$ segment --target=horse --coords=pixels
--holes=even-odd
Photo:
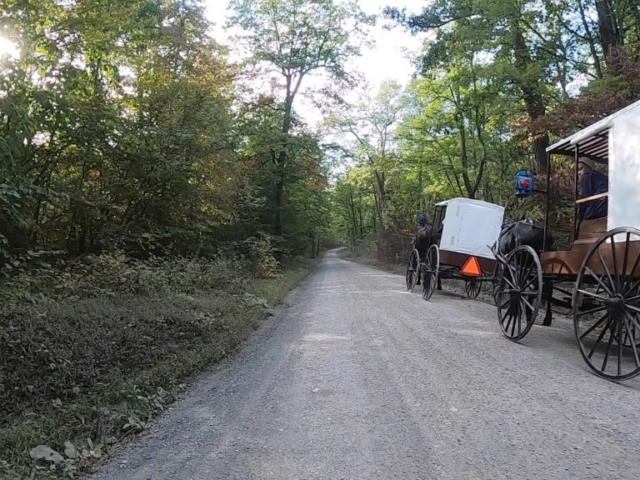
[[[492,248],[493,252],[505,256],[516,248],[521,245],[528,245],[538,253],[542,252],[544,246],[548,250],[553,249],[554,239],[548,230],[546,234],[546,243],[544,232],[544,223],[524,217],[519,220],[514,220],[503,224],[498,239],[494,244]]]

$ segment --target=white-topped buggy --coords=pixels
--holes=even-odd
[[[410,256],[407,268],[406,282],[408,290],[413,290],[419,275],[422,286],[424,299],[429,301],[441,279],[460,279],[465,281],[465,291],[470,298],[477,298],[483,281],[493,281],[497,263],[490,246],[498,240],[504,216],[504,207],[483,201],[464,198],[455,198],[436,204],[433,218],[435,223],[428,226],[427,241],[415,246]]]

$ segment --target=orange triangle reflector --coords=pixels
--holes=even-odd
[[[476,257],[470,256],[463,266],[462,265],[461,271],[464,275],[476,277],[481,275],[481,271],[479,263]]]

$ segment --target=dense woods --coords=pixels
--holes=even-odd
[[[230,64],[227,46],[216,44],[208,34],[210,28],[199,1],[190,0],[76,1],[4,1],[0,35],[18,45],[20,56],[2,58],[0,96],[2,122],[0,178],[0,237],[4,264],[17,254],[42,251],[79,255],[122,249],[135,254],[154,248],[175,254],[209,253],[225,242],[241,241],[262,231],[284,237],[291,250],[305,252],[327,229],[326,172],[322,145],[295,113],[296,96],[307,75],[319,69],[338,81],[344,80],[342,65],[358,51],[357,32],[344,32],[342,20],[360,15],[353,4],[338,5],[331,1],[301,2],[235,2],[233,22],[246,28],[247,35],[234,41],[253,52],[246,65]],[[269,92],[252,92],[248,76],[270,78],[270,67],[278,73]]]
[[[418,211],[430,214],[436,201],[462,196],[505,205],[509,216],[541,217],[540,199],[517,200],[513,194],[513,174],[525,167],[542,179],[549,174],[557,195],[552,218],[561,224],[572,218],[560,203],[573,191],[571,165],[559,162],[551,173],[546,170],[545,148],[558,136],[571,133],[640,98],[640,0],[433,0],[414,14],[390,5],[376,18],[365,13],[357,0],[229,0],[231,35],[226,42],[215,42],[211,33],[222,26],[208,22],[204,2],[197,0],[3,0],[0,4],[0,48],[0,77],[0,479],[44,472],[71,475],[89,468],[109,445],[139,430],[175,396],[182,378],[233,350],[255,326],[261,314],[314,265],[303,257],[317,258],[323,248],[339,244],[371,251],[384,261],[404,262]],[[372,89],[350,67],[354,58],[375,42],[367,29],[376,22],[427,37],[407,87],[391,79]],[[89,453],[55,462],[37,455],[74,440]],[[303,97],[321,119],[317,126],[305,122]]]

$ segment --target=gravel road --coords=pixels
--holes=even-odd
[[[571,330],[560,327],[535,327],[522,344],[513,344],[500,334],[494,306],[438,291],[429,302],[404,290],[404,278],[339,259],[334,252],[329,252],[315,273],[287,298],[288,305],[279,311],[239,356],[197,380],[187,395],[157,421],[154,427],[128,450],[103,467],[93,480],[328,479],[637,479],[640,471],[640,378],[619,385],[592,375],[581,357]]]

